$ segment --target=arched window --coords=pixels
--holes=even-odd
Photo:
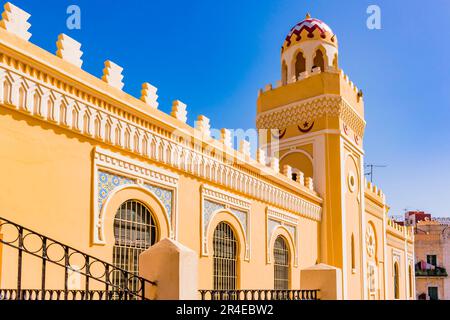
[[[128,200],[122,204],[116,213],[114,220],[114,230],[115,244],[113,248],[113,265],[134,274],[138,275],[138,258],[141,253],[157,242],[158,233],[155,220],[148,208],[140,202],[133,200]],[[130,290],[135,291],[139,289],[138,283],[127,283],[122,274],[117,273],[113,273],[113,283],[120,288],[129,287]]]
[[[67,120],[67,106],[63,103],[62,102],[60,108],[59,123],[62,125],[68,125]]]
[[[413,288],[413,278],[412,267],[410,264],[408,269],[409,275],[409,297],[412,299],[414,295]]]
[[[320,67],[320,68],[322,72],[325,71],[325,61],[324,56],[321,50],[317,50],[313,61],[314,67]]]
[[[278,236],[274,244],[274,290],[289,290],[289,252],[287,244],[284,238],[280,236]]]
[[[97,117],[94,121],[94,127],[95,137],[100,138],[101,138],[101,123],[99,119]]]
[[[214,288],[216,290],[235,290],[237,286],[237,243],[235,235],[230,225],[224,222],[219,223],[214,232],[213,239],[213,247],[214,253],[213,258],[214,268],[213,272]]]
[[[78,111],[76,108],[73,108],[72,113],[72,121],[71,125],[74,129],[79,130],[80,130],[79,126],[78,117],[79,116]]]
[[[333,63],[333,67],[336,69],[338,69],[338,56],[336,53],[334,56]]]
[[[399,289],[399,267],[397,262],[395,262],[394,265],[394,295],[395,299],[399,299],[400,298]]]
[[[298,78],[300,73],[306,71],[306,60],[302,52],[299,52],[296,57],[295,64],[295,76],[297,80]]]
[[[286,85],[287,83],[287,71],[288,73],[287,65],[285,61],[283,61],[282,66],[282,85]]]
[[[351,238],[351,263],[352,271],[356,269],[356,265],[355,250],[354,236],[352,233]]]
[[[83,133],[88,134],[89,132],[89,116],[86,112],[83,116]]]

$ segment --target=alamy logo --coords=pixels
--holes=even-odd
[[[66,13],[69,15],[66,21],[66,25],[69,30],[72,30],[77,29],[77,30],[81,29],[81,10],[79,6],[75,5],[71,5],[67,7]]]
[[[381,28],[381,10],[379,6],[377,5],[371,5],[367,7],[366,13],[370,15],[367,19],[366,24],[368,29],[371,30],[380,30]]]

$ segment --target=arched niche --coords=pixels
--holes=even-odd
[[[311,156],[305,151],[301,150],[295,150],[287,153],[282,156],[280,160],[280,167],[281,169],[284,165],[288,165],[303,172],[305,177],[314,177],[314,173],[313,160]]]
[[[152,213],[156,221],[158,232],[158,239],[162,239],[170,236],[170,225],[167,213],[162,203],[151,191],[137,185],[125,185],[114,190],[108,197],[100,213],[100,219],[102,226],[99,231],[100,239],[106,243],[110,243],[114,241],[114,234],[113,229],[115,216],[117,211],[123,203],[129,200],[135,200],[140,202],[146,206]]]

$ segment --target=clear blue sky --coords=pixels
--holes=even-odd
[[[280,47],[288,31],[309,12],[329,25],[337,35],[340,43],[340,65],[356,85],[364,91],[367,125],[365,139],[366,163],[387,164],[387,168],[376,170],[375,181],[387,194],[392,214],[402,214],[404,209],[423,209],[437,216],[450,216],[450,2],[446,0],[412,1],[390,0],[325,0],[303,1],[298,0],[176,1],[48,0],[10,0],[32,14],[31,21],[32,42],[54,53],[58,33],[65,33],[81,42],[85,70],[100,77],[104,60],[109,59],[124,67],[124,90],[138,97],[141,83],[149,82],[158,87],[160,108],[169,113],[172,100],[179,99],[188,104],[189,120],[191,124],[198,114],[206,114],[215,128],[253,128],[255,124],[255,102],[258,88],[280,79]],[[369,30],[366,26],[366,9],[371,3],[380,6],[382,15],[382,30]],[[81,30],[68,30],[66,26],[66,7],[76,3],[81,9]]]

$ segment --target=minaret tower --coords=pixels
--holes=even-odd
[[[364,183],[363,164],[364,106],[362,94],[339,68],[338,39],[328,25],[307,15],[306,19],[293,27],[287,36],[281,49],[281,79],[276,86],[267,85],[265,89],[260,91],[257,103],[257,129],[270,129],[266,135],[260,137],[260,148],[265,148],[270,155],[279,157],[281,166],[288,165],[293,168],[293,180],[303,177],[313,177],[315,188],[323,198],[323,212],[320,230],[320,246],[318,256],[319,261],[342,269],[344,298],[363,298],[365,281],[364,234]],[[346,290],[351,286],[353,290]]]

